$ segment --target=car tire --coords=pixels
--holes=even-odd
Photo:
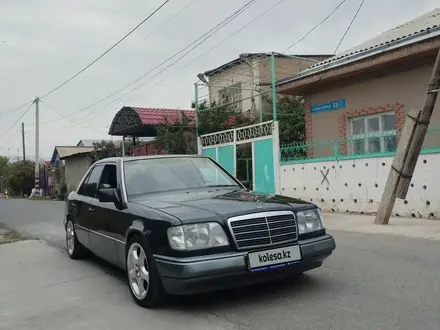
[[[128,242],[126,250],[126,273],[128,281],[128,285],[133,298],[138,305],[145,308],[154,308],[159,306],[166,300],[166,296],[156,263],[151,250],[145,237],[138,235],[134,235]]]
[[[87,250],[79,241],[76,235],[73,222],[69,219],[66,224],[66,249],[68,254],[71,259],[80,259],[84,258],[87,254]]]

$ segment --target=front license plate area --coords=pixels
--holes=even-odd
[[[248,264],[249,270],[253,272],[258,271],[274,269],[292,265],[298,263],[301,259],[301,253],[299,245],[293,245],[295,246],[290,246],[268,250],[261,251],[248,253]]]

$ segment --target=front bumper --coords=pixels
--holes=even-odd
[[[181,259],[155,255],[157,266],[166,292],[177,295],[183,295],[220,290],[276,280],[287,276],[296,274],[320,267],[325,259],[330,255],[336,247],[333,237],[329,235],[325,235],[320,237],[304,240],[298,242],[300,247],[302,257],[300,262],[284,267],[266,271],[250,272],[247,266],[247,252],[237,252],[212,256],[195,257]]]

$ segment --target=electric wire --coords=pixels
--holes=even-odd
[[[169,22],[175,18],[193,4],[198,0],[192,0],[192,1],[188,3],[183,7],[167,19],[160,25],[156,27],[147,34],[147,35],[142,38],[144,42],[146,40],[157,31],[163,27]],[[133,48],[139,43],[137,43],[128,48],[128,50],[134,49]]]
[[[15,112],[20,109],[26,106],[35,101],[32,101],[34,100],[30,101],[29,101],[19,106],[17,106],[8,110],[4,112],[1,112],[0,115],[1,115],[5,116]]]
[[[173,62],[160,70],[160,71],[156,73],[145,82],[142,83],[138,85],[124,94],[115,101],[114,101],[109,104],[105,106],[107,106],[114,103],[136,90],[143,87],[156,77],[158,76],[167,69],[172,66],[191,52],[217,32],[220,30],[217,30],[212,34],[201,41],[189,50],[186,52]],[[233,20],[231,20],[222,26],[223,27],[230,22]],[[232,19],[234,19],[239,16],[237,15]],[[251,1],[251,2],[255,2],[259,0],[253,0],[255,1]],[[239,13],[245,12],[243,11]]]
[[[340,39],[333,53],[333,55],[336,55],[338,51],[340,46],[344,40],[352,26],[358,15],[365,1],[366,0],[361,0],[360,4],[357,9],[350,22],[342,37]],[[318,82],[322,80],[322,79],[325,74],[328,67],[331,63],[332,62],[329,62],[324,66],[323,71],[318,80]]]
[[[14,128],[17,123],[28,113],[34,103],[33,101],[29,106],[17,120],[4,132],[0,135],[0,139],[1,138],[7,134],[10,130]]]
[[[108,99],[140,81],[152,72],[173,59],[190,48],[195,44],[198,44],[185,54],[185,55],[194,49],[207,40],[225,26],[241,14],[256,2],[260,0],[250,0],[243,6],[225,19],[215,26],[203,34],[188,45],[165,60],[163,61],[123,87],[117,90],[95,102],[72,113],[67,114],[62,118],[58,119],[58,120],[66,118],[67,118],[84,111]],[[57,120],[53,120],[43,123],[46,124],[53,122]],[[127,94],[131,92],[137,88],[130,90]],[[200,42],[198,41],[203,40]]]
[[[324,23],[341,7],[347,0],[344,0],[340,2],[322,21],[317,24],[310,30],[301,38],[297,41],[289,46],[286,50],[281,53],[285,53],[284,54],[296,45],[302,41],[306,38],[316,29]]]
[[[202,57],[222,44],[237,34],[244,29],[278,5],[285,0],[279,0],[274,4],[256,17],[230,35],[214,46],[199,56],[192,60],[168,77],[162,80],[156,84],[151,88],[153,88],[167,80],[171,78],[176,74],[180,72]],[[317,24],[309,31],[302,37],[297,41],[288,47],[283,53],[285,53],[290,49],[305,39],[315,30],[328,20],[347,0],[343,0],[321,21]],[[89,117],[103,110],[116,102],[123,100],[125,96],[129,94],[135,90],[144,86],[155,77],[162,72],[171,65],[170,65],[163,69],[157,73],[146,82],[139,85],[111,102],[107,104],[102,108],[93,111],[84,117],[85,118]],[[124,86],[123,88],[110,96],[110,97],[121,91],[128,86]],[[256,62],[261,62],[267,59],[265,57]],[[134,96],[136,98],[145,92],[142,92]],[[245,70],[243,69],[237,69],[235,71]]]
[[[150,14],[131,30],[120,39],[103,53],[90,63],[81,70],[60,84],[46,93],[41,96],[40,99],[44,98],[53,93],[68,83],[81,74],[89,68],[96,63],[107,54],[116,47],[124,40],[146,22],[167,4],[171,0],[166,0]]]
[[[279,0],[267,9],[243,26],[217,44],[212,47],[203,53],[186,64],[166,78],[160,81],[151,88],[154,88],[166,81],[174,76],[178,73],[189,67],[190,65],[218,47],[228,40],[235,36],[236,35],[244,29],[266,14],[280,4],[286,0]],[[145,91],[144,92],[137,94],[135,98],[136,98],[144,93]]]
[[[54,111],[62,116],[64,116],[64,113],[57,107],[45,101],[39,101],[43,104],[44,104],[50,108]],[[101,131],[99,131],[80,122],[72,119],[70,119],[72,122],[87,129],[92,130],[101,134],[103,134],[103,132]]]

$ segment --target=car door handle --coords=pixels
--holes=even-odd
[[[93,213],[91,212],[95,211],[95,208],[91,207],[88,208],[89,213]]]

